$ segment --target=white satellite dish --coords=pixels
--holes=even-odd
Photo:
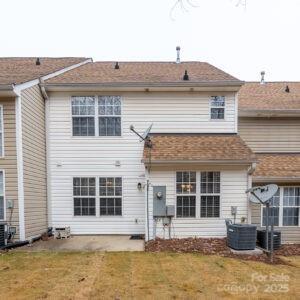
[[[146,140],[152,128],[153,124],[153,122],[145,131],[142,135],[140,139],[140,141]]]
[[[250,194],[249,200],[254,203],[260,203],[264,204],[268,202],[276,193],[278,189],[278,186],[275,184],[271,184],[263,186],[255,187],[254,187],[246,191],[251,193]]]

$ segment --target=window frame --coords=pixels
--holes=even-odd
[[[210,121],[216,122],[215,121],[219,122],[226,121],[226,96],[224,95],[211,95],[209,99],[209,115]],[[216,119],[212,118],[212,109],[214,108],[223,108],[224,110],[224,117],[221,119]],[[224,99],[224,106],[220,106],[212,105],[212,98],[215,97],[223,97]]]
[[[0,128],[0,133],[2,133],[2,138],[1,136],[2,143],[1,148],[2,154],[1,152],[0,158],[4,158],[5,156],[4,138],[4,110],[3,112],[4,107],[1,103],[0,106],[1,111],[0,116],[1,120],[2,128]]]
[[[197,219],[198,217],[198,207],[197,203],[198,197],[198,172],[193,170],[176,170],[175,173],[175,196],[175,219],[183,220],[186,219],[190,220],[193,219]],[[179,173],[180,172],[195,172],[196,178],[196,183],[195,181],[196,187],[195,193],[177,193],[177,173]],[[189,216],[178,217],[177,212],[177,197],[183,197],[186,196],[194,196],[195,198],[195,216]]]
[[[123,197],[124,185],[123,176],[116,176],[114,175],[110,176],[102,175],[104,176],[98,176],[97,179],[98,188],[97,186],[98,200],[99,200],[98,203],[99,203],[98,208],[98,213],[100,218],[110,218],[110,217],[114,218],[123,217]],[[122,185],[121,186],[121,196],[101,196],[100,193],[100,178],[121,178]],[[121,214],[119,215],[101,215],[100,211],[101,207],[101,198],[121,198]]]
[[[121,94],[105,94],[107,93],[99,94],[87,94],[89,93],[82,95],[71,95],[70,100],[70,118],[71,122],[70,129],[70,137],[73,139],[83,139],[81,138],[88,139],[118,139],[123,138],[123,113],[122,115],[123,109],[123,95]],[[98,109],[99,97],[101,97],[102,96],[119,96],[121,104],[120,103],[121,113],[119,116],[121,120],[120,122],[121,126],[121,134],[117,136],[100,136],[99,133],[99,117],[100,117]],[[95,105],[94,124],[95,134],[91,136],[74,136],[73,133],[73,124],[72,103],[72,99],[75,97],[94,97],[95,99]]]
[[[199,182],[200,184],[199,189],[200,187],[199,194],[199,210],[200,212],[199,217],[200,219],[209,220],[218,220],[222,218],[222,172],[220,171],[199,171]],[[219,216],[217,217],[202,217],[201,214],[201,200],[202,196],[218,196],[219,198]],[[219,184],[220,184],[219,189],[219,193],[203,193],[201,190],[201,174],[204,173],[211,173],[209,172],[218,173],[219,173],[219,179],[220,177]]]
[[[72,176],[72,192],[73,210],[73,217],[78,218],[90,218],[97,217],[97,189],[96,191],[97,185],[97,181],[96,183],[97,177],[95,176],[89,176],[80,175],[76,176]],[[74,193],[74,178],[80,178],[95,179],[95,195],[93,196],[85,196],[79,195],[81,196],[75,196]],[[75,215],[75,198],[87,198],[87,199],[91,198],[95,198],[95,214],[93,215]]]
[[[284,192],[284,188],[300,188],[300,185],[281,185],[283,186],[279,186],[280,192],[280,197],[279,216],[279,226],[275,226],[273,227],[282,228],[296,228],[300,227],[300,205],[299,208],[299,220],[298,225],[283,225],[283,202]],[[260,225],[261,227],[265,227],[265,225],[263,225],[263,207],[264,207],[261,203],[260,206]],[[298,206],[293,206],[296,207]]]
[[[6,221],[6,194],[5,179],[5,171],[4,169],[0,169],[0,172],[2,172],[3,176],[2,175],[3,180],[3,208],[4,212],[3,215],[3,219],[0,218],[0,221]]]

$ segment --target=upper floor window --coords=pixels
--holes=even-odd
[[[99,120],[99,136],[121,136],[121,97],[117,96],[100,96],[98,104]]]
[[[4,127],[3,120],[3,108],[4,107],[0,106],[0,156],[1,158],[4,154],[4,150],[2,149],[4,149],[3,134],[3,125]]]
[[[91,96],[77,96],[72,98],[72,126],[73,136],[121,136],[121,96],[99,96],[98,98]]]
[[[225,97],[223,96],[212,96],[210,100],[210,111],[211,119],[214,120],[224,120],[225,118]]]
[[[95,97],[72,97],[72,112],[73,132],[73,136],[95,136]]]

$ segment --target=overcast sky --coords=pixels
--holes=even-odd
[[[259,80],[261,70],[266,70],[266,80],[300,80],[300,0],[247,0],[247,7],[235,5],[239,0],[189,0],[199,7],[194,8],[188,5],[188,1],[184,0],[186,11],[177,6],[170,17],[170,11],[176,0],[8,0],[0,0],[0,56],[84,56],[91,57],[95,60],[127,60],[131,61],[144,60],[174,61],[176,57],[175,46],[180,45],[182,50],[181,56],[182,60],[193,60],[206,61],[243,80]]]

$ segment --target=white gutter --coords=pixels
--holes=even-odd
[[[253,177],[253,182],[300,182],[300,177],[264,177],[257,176]]]
[[[300,116],[300,109],[289,109],[283,110],[279,109],[253,110],[244,110],[240,109],[239,112],[239,117],[263,117],[267,118],[278,117],[286,117],[284,116],[290,117],[295,116]]]

